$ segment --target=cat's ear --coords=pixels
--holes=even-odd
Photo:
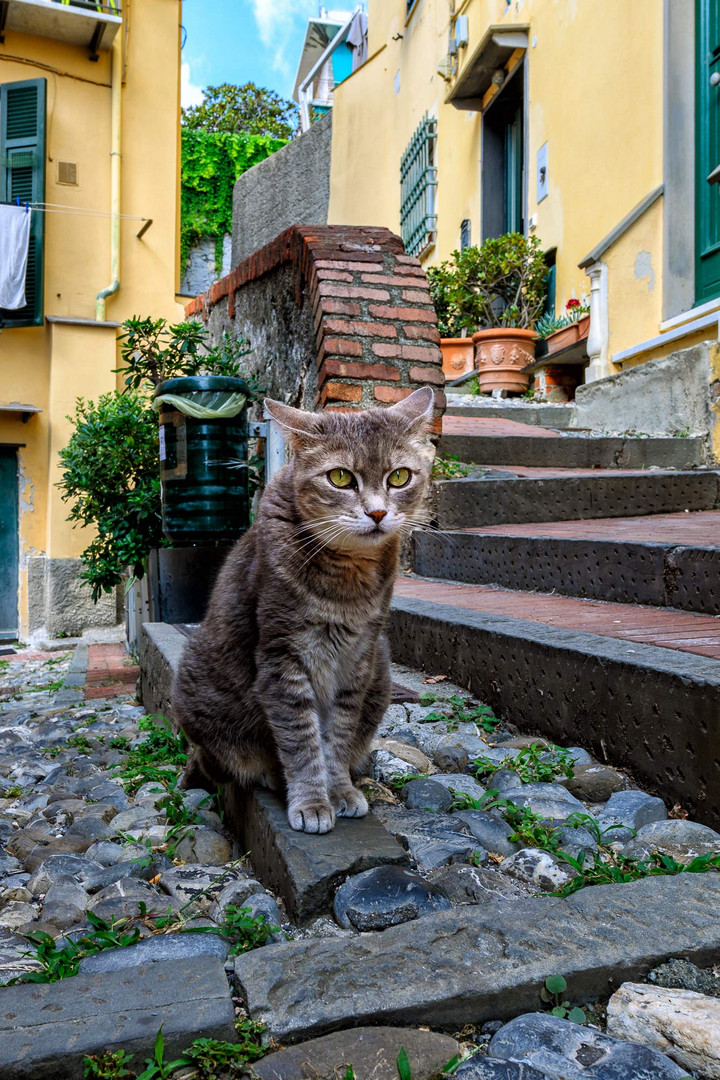
[[[319,418],[317,414],[300,410],[266,397],[264,403],[267,412],[290,436],[291,446],[295,447],[315,444],[322,436],[319,430]]]
[[[428,430],[433,411],[434,401],[434,393],[432,389],[426,386],[417,390],[387,410],[391,414],[407,421],[408,430]]]

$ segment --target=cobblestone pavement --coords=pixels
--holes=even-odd
[[[308,947],[308,965],[332,956],[311,948],[341,948],[405,923],[458,917],[489,905],[512,924],[514,906],[535,902],[537,894],[568,894],[602,880],[602,865],[627,866],[627,859],[673,860],[675,868],[720,852],[720,835],[683,817],[678,807],[670,818],[663,801],[634,787],[626,775],[604,764],[599,764],[582,747],[558,748],[504,729],[489,709],[443,679],[423,682],[422,675],[396,669],[397,682],[414,685],[421,700],[391,705],[369,758],[363,784],[377,818],[408,853],[404,865],[385,865],[353,874],[329,892],[327,912],[302,926],[291,925],[281,898],[257,880],[251,863],[225,828],[215,794],[178,786],[187,748],[163,718],[149,717],[133,696],[137,670],[119,645],[79,645],[74,651],[46,653],[26,649],[0,659],[0,984],[146,970],[149,963],[215,961],[226,968],[236,1016],[243,1017],[246,1002],[239,982],[233,983],[234,956],[263,946],[283,969],[284,950]],[[577,1025],[547,1012],[453,1030],[463,1051],[481,1052],[458,1076],[509,1079],[581,1076],[579,1062],[589,1046],[607,1068],[593,1073],[594,1080],[686,1077],[686,1062],[696,1052],[712,1057],[712,1049],[691,1047],[679,1067],[647,1036],[629,1033],[627,1017],[634,1013],[627,983],[615,1027],[622,1040],[594,1030],[578,1043]],[[675,1036],[684,1054],[693,1033]],[[715,992],[705,975],[703,1003]],[[413,1073],[413,1080],[432,1075],[428,1067]],[[586,1012],[598,1029],[602,1012]],[[258,1074],[292,1078],[293,1071]],[[358,1026],[352,1015],[342,1018],[348,1028]],[[553,975],[553,956],[547,956],[547,975]],[[260,1017],[273,1032],[273,1015]]]

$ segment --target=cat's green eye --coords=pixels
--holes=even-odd
[[[339,488],[348,488],[353,484],[354,480],[353,474],[347,470],[340,468],[332,469],[328,474],[328,478],[333,485]]]
[[[401,468],[393,471],[388,478],[388,485],[392,487],[399,488],[406,486],[410,479],[411,475],[410,471],[406,468]]]

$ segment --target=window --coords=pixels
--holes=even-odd
[[[44,201],[45,187],[45,136],[46,82],[44,78],[0,85],[0,202],[15,202],[18,198],[21,204]],[[35,212],[32,217],[26,278],[26,304],[24,308],[12,311],[0,309],[0,325],[9,326],[43,325],[43,313],[44,213]]]
[[[509,232],[524,233],[524,114],[525,110],[523,65],[520,64],[501,91],[491,101],[483,115],[481,196],[482,202],[482,238],[496,237]]]
[[[435,195],[437,184],[437,171],[435,165],[437,121],[426,116],[416,130],[401,159],[401,234],[407,253],[411,255],[419,255],[434,241],[436,228]]]
[[[460,247],[461,251],[466,249],[471,246],[471,223],[469,219],[465,219],[461,222],[460,233]]]

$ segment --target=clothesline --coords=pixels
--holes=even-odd
[[[30,209],[42,213],[50,213],[65,214],[77,216],[93,216],[105,218],[110,218],[114,216],[111,211],[106,211],[89,208],[84,208],[63,204],[53,204],[42,202],[28,202],[17,199],[13,201],[1,201],[0,205],[7,205]],[[116,216],[121,220],[127,220],[143,222],[152,220],[144,217],[126,214],[120,214]]]

